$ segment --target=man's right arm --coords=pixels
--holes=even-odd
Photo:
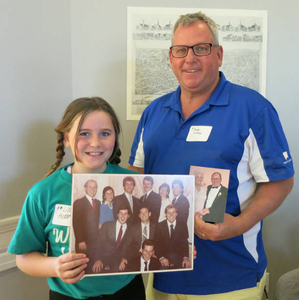
[[[129,165],[127,168],[127,169],[135,171],[141,174],[144,174],[144,168],[139,168],[132,165]]]

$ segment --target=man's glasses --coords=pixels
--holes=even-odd
[[[206,56],[210,54],[211,52],[211,47],[213,46],[217,47],[220,45],[209,43],[201,43],[191,46],[181,45],[177,45],[170,47],[171,53],[173,57],[178,58],[182,58],[187,56],[190,48],[193,50],[194,55],[199,56]]]

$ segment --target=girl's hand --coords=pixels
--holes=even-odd
[[[75,283],[79,281],[84,275],[85,274],[85,270],[84,270],[87,266],[87,264],[89,261],[85,254],[69,253],[67,253],[56,258],[55,263],[55,270],[57,275],[63,282],[68,283]]]

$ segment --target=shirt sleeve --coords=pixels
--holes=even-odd
[[[46,227],[46,223],[43,216],[43,213],[38,203],[37,198],[33,193],[29,192],[26,199],[24,204],[19,222],[15,233],[8,248],[8,252],[14,254],[22,254],[34,251],[37,251],[42,253],[46,253],[46,244],[47,240],[46,235],[44,229]]]
[[[144,168],[144,155],[143,140],[144,124],[145,126],[144,118],[144,114],[143,114],[138,125],[135,135],[131,150],[131,155],[129,159],[129,164],[139,168]]]
[[[254,120],[250,130],[250,135],[246,142],[249,149],[249,165],[256,182],[264,182],[280,180],[288,178],[294,175],[293,163],[288,144],[284,133],[277,113],[271,103],[262,109],[262,110]]]

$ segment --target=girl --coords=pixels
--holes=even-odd
[[[112,203],[114,196],[114,191],[112,187],[110,186],[106,186],[103,190],[102,195],[102,199],[103,201],[101,205],[100,214],[99,228],[101,228],[102,224],[107,221],[111,221],[114,220],[113,211],[113,203]]]
[[[24,272],[30,275],[48,277],[48,283],[50,287],[50,300],[79,299],[145,299],[143,282],[140,275],[96,276],[82,278],[89,259],[85,254],[75,253],[69,253],[69,226],[62,222],[56,217],[55,212],[59,208],[69,209],[71,202],[72,173],[134,173],[117,165],[120,161],[119,137],[120,127],[118,120],[111,106],[103,99],[95,97],[93,98],[80,98],[74,101],[68,106],[60,123],[55,130],[57,134],[56,161],[45,178],[34,185],[27,195],[17,229],[9,247],[8,252],[16,254],[17,266]],[[63,158],[65,146],[71,148],[75,162],[56,171]]]
[[[163,183],[159,188],[159,193],[161,197],[161,206],[160,211],[159,218],[158,222],[161,222],[166,219],[165,210],[166,207],[171,204],[171,200],[169,199],[170,189],[169,185],[167,183]]]

